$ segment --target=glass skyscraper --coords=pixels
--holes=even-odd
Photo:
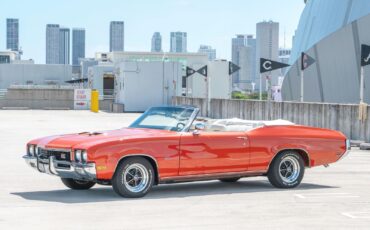
[[[59,64],[60,60],[59,56],[60,42],[59,44],[60,38],[59,24],[47,24],[46,27],[46,64]]]
[[[247,35],[239,34],[234,38],[232,38],[232,62],[240,67],[244,69],[247,67],[241,66],[239,59],[239,53],[241,48],[247,46]],[[239,78],[239,70],[232,75],[232,81],[234,84],[238,84],[240,79]]]
[[[60,36],[59,43],[59,64],[63,64],[67,65],[70,64],[70,29],[68,28],[60,28],[59,32]]]
[[[6,44],[6,48],[9,50],[15,51],[19,51],[19,19],[8,18],[6,21],[7,23],[7,31]]]
[[[85,58],[85,29],[81,28],[73,28],[72,31],[72,65],[74,66],[78,66],[80,65],[79,60],[79,58]]]
[[[119,51],[124,51],[124,22],[122,21],[113,21],[111,22],[110,23],[110,52]]]
[[[170,37],[170,52],[177,53],[183,53],[187,52],[187,33],[185,32],[171,32]]]
[[[152,37],[151,46],[151,52],[162,52],[162,37],[160,33],[159,32],[155,32]]]

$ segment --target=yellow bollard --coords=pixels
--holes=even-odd
[[[91,93],[91,112],[97,112],[95,113],[99,112],[99,94],[98,90],[92,90]]]

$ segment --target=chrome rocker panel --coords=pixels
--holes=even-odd
[[[58,176],[62,178],[69,178],[79,180],[96,181],[96,170],[95,163],[90,163],[84,164],[72,162],[64,161],[57,161],[53,155],[48,159],[39,159],[36,157],[25,155],[23,158],[29,166],[42,173],[46,173],[50,175]],[[57,167],[60,165],[68,166],[70,167]]]

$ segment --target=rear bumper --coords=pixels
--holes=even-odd
[[[339,161],[346,157],[350,152],[351,148],[351,144],[349,139],[347,139],[346,142],[346,152],[343,154],[342,155],[338,160]]]
[[[90,163],[84,164],[65,161],[58,161],[52,156],[47,159],[40,159],[36,157],[25,155],[23,158],[29,166],[42,173],[46,173],[50,175],[58,176],[62,178],[69,178],[74,179],[81,180],[96,181],[96,170],[95,163]]]

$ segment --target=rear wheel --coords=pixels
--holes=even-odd
[[[222,182],[229,183],[233,183],[238,181],[240,178],[241,177],[236,177],[234,178],[226,178],[218,179]]]
[[[137,198],[145,196],[149,192],[152,187],[154,183],[154,171],[152,166],[146,159],[139,157],[132,157],[134,158],[129,158],[120,163],[116,170],[115,174],[112,180],[113,190],[119,195],[123,197],[132,198]]]
[[[276,157],[271,164],[267,175],[269,180],[272,185],[278,188],[293,188],[299,185],[303,179],[305,167],[304,162],[301,156],[297,152],[291,151],[283,152]]]
[[[78,180],[67,178],[61,178],[62,181],[64,185],[71,189],[78,190],[85,190],[89,189],[95,185],[95,182],[87,181]]]

